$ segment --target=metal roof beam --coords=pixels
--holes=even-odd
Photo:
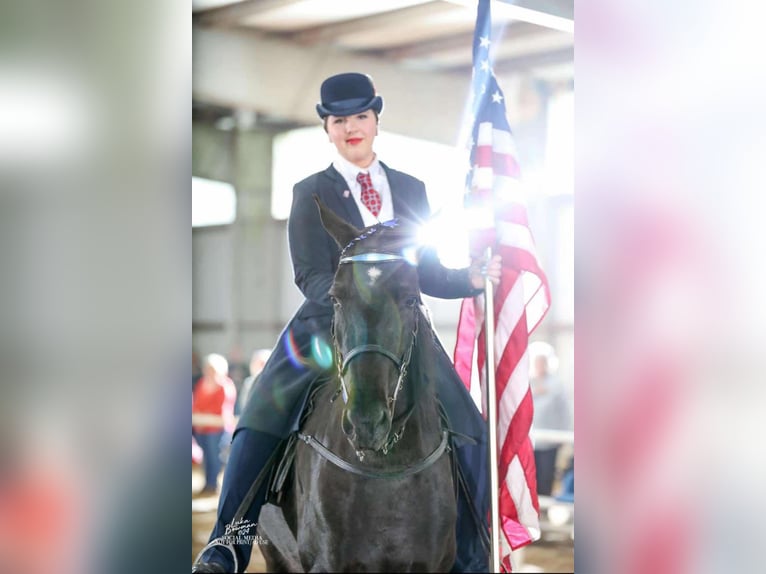
[[[358,34],[366,31],[379,30],[383,28],[396,27],[416,21],[426,20],[434,14],[434,10],[438,10],[440,6],[444,4],[441,0],[434,0],[369,16],[340,21],[333,24],[325,24],[283,36],[292,41],[306,45],[327,41],[332,41],[336,43],[342,43],[343,36],[347,34]]]
[[[552,65],[573,62],[574,58],[574,46],[552,51],[544,52],[518,57],[513,57],[506,60],[499,60],[495,62],[494,67],[495,73],[505,75],[525,71],[539,67],[544,67]]]
[[[491,5],[493,18],[500,17],[529,23],[570,33],[574,33],[574,0],[495,0]],[[475,10],[476,6],[476,0],[443,0],[451,3],[465,6]]]
[[[194,23],[200,26],[215,27],[231,26],[239,24],[241,20],[262,13],[282,8],[296,3],[303,0],[244,0],[244,1],[194,13]]]
[[[470,58],[473,40],[473,31],[463,34],[454,34],[425,41],[417,42],[380,51],[377,55],[398,60],[423,58],[447,51],[466,50]],[[506,30],[505,36],[521,37],[540,33],[539,27],[527,23],[519,22],[510,24]]]

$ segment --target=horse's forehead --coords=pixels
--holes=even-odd
[[[335,281],[336,285],[342,285],[350,288],[351,293],[362,291],[373,297],[379,292],[390,292],[393,287],[407,282],[407,276],[406,271],[407,263],[399,261],[387,262],[355,262],[342,265],[342,270],[336,276]]]

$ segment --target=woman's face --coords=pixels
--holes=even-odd
[[[377,120],[375,114],[371,109],[349,116],[335,116],[331,115],[327,117],[327,131],[331,141],[335,146],[342,157],[358,167],[363,168],[368,167],[375,157],[372,147],[374,139],[377,134]]]

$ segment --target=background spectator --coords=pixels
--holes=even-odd
[[[547,343],[538,341],[530,344],[529,348],[530,358],[530,384],[534,402],[533,429],[538,430],[571,430],[571,418],[565,388],[556,374],[558,366],[558,359],[552,346]],[[537,475],[537,487],[539,495],[551,495],[556,474],[556,459],[560,443],[536,439],[534,452]]]
[[[258,349],[252,354],[249,366],[250,374],[243,382],[240,393],[238,395],[237,405],[235,413],[239,414],[247,402],[250,391],[255,380],[262,370],[271,354],[271,350],[267,349]]]
[[[192,434],[203,452],[203,464],[205,472],[205,485],[200,494],[213,494],[217,492],[217,478],[223,466],[223,454],[230,440],[235,425],[234,410],[236,399],[236,390],[234,384],[227,375],[228,363],[222,355],[210,354],[205,357],[202,368],[203,374],[193,391],[192,417]]]

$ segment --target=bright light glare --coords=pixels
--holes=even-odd
[[[440,260],[445,267],[457,269],[465,267],[470,263],[469,241],[471,231],[491,228],[494,224],[494,214],[489,207],[475,207],[466,209],[459,208],[444,210],[423,225],[419,231],[418,240],[419,244],[435,247]]]
[[[446,267],[457,269],[467,266],[469,259],[469,241],[468,230],[456,212],[442,212],[424,224],[419,231],[418,241],[421,245],[435,247],[441,263]]]
[[[571,510],[567,506],[561,505],[552,505],[548,510],[548,520],[555,526],[562,526],[568,523],[572,514]]]
[[[276,135],[273,140],[272,155],[272,182],[271,215],[275,220],[286,220],[290,213],[293,197],[292,193],[294,185],[311,174],[327,168],[334,158],[334,147],[328,143],[327,135],[321,126],[292,130]]]
[[[556,94],[549,102],[548,121],[544,182],[544,188],[546,192],[553,195],[574,193],[574,98],[573,91]]]
[[[482,207],[473,207],[464,209],[460,214],[461,221],[466,230],[476,231],[492,228],[495,224],[495,215],[489,204]]]
[[[232,184],[196,177],[192,177],[192,227],[230,224],[236,219],[236,194]]]
[[[409,264],[414,266],[418,264],[418,259],[417,248],[412,246],[402,248],[402,255]]]

